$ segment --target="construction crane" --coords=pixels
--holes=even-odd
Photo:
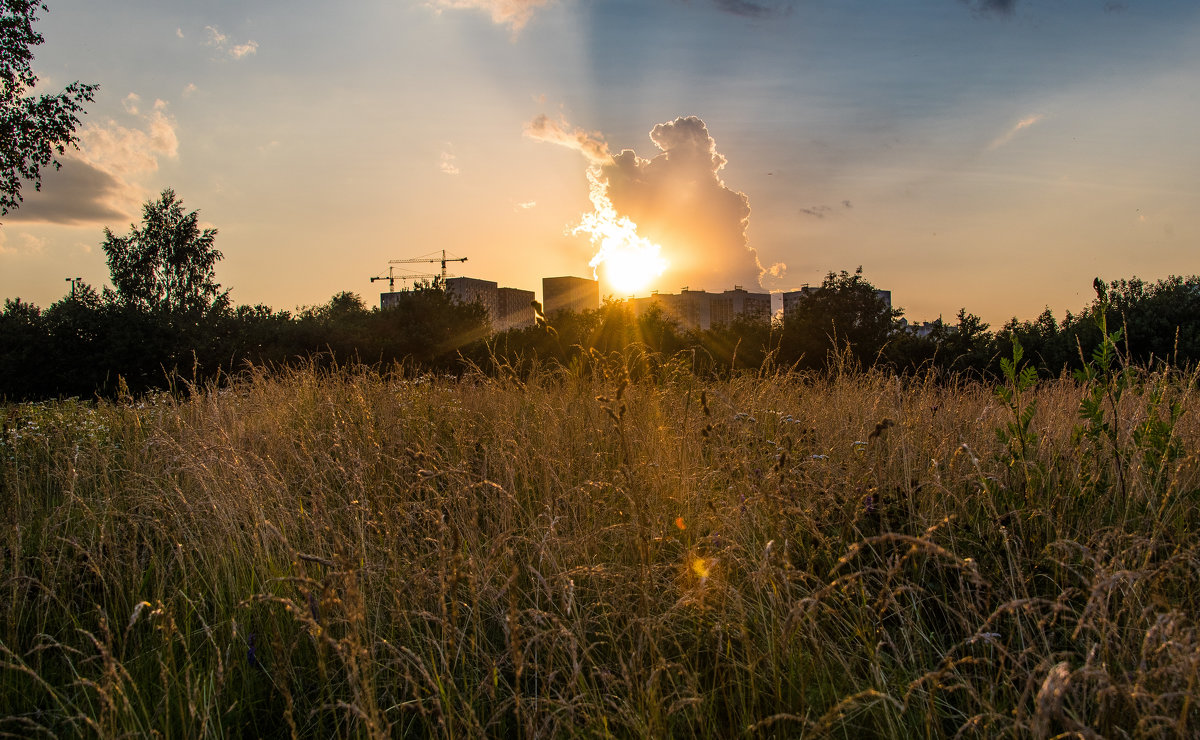
[[[387,275],[382,275],[371,277],[370,280],[372,283],[379,280],[387,280],[389,285],[389,292],[395,292],[394,283],[397,278],[403,281],[425,279],[434,279],[439,276],[432,274],[402,273],[398,275],[394,273],[395,267],[389,267]]]
[[[447,257],[446,250],[441,250],[441,258],[430,258],[424,257],[405,259],[389,260],[389,264],[416,263],[440,263],[441,269],[441,277],[444,282],[447,276],[447,262],[463,262],[467,261],[467,257]]]

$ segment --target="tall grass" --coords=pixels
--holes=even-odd
[[[88,736],[793,737],[1194,736],[1200,733],[1200,565],[1197,377],[1150,373],[1109,412],[1121,420],[1117,438],[1090,433],[1078,410],[1089,389],[1067,378],[1020,389],[1020,404],[1035,402],[1022,447],[1000,433],[1015,412],[986,385],[933,377],[902,379],[875,372],[820,378],[746,375],[709,383],[664,363],[630,381],[625,358],[597,359],[589,368],[504,378],[389,377],[347,370],[253,374],[227,388],[93,405],[69,402],[3,407],[0,569],[0,731],[14,736]],[[1134,434],[1160,420],[1158,437]]]

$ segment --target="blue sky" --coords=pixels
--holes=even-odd
[[[1089,302],[1092,279],[1200,273],[1200,144],[1193,132],[1200,113],[1200,8],[1189,2],[1017,1],[992,5],[945,0],[900,3],[706,0],[447,0],[354,3],[342,8],[315,2],[61,2],[44,14],[35,66],[48,89],[78,79],[102,85],[85,121],[81,151],[0,227],[0,294],[48,305],[66,292],[64,278],[79,275],[98,287],[108,276],[100,246],[105,226],[124,234],[141,204],[168,186],[220,232],[218,278],[239,302],[294,309],[351,289],[373,303],[388,261],[445,249],[470,259],[458,273],[537,291],[543,275],[586,274],[597,246],[571,230],[594,208],[587,171],[594,167],[619,216],[637,213],[671,265],[646,288],[722,290],[751,280],[776,291],[819,282],[826,271],[862,267],[915,320],[950,317],[962,306],[997,325],[1012,315],[1030,319],[1048,305],[1060,316]],[[680,147],[661,160],[650,130],[678,119],[703,122],[663,128]],[[694,167],[694,154],[710,145],[724,165]],[[539,115],[554,123],[556,134],[529,132]],[[580,141],[604,148],[601,159],[583,157]],[[602,158],[633,150],[623,170]]]

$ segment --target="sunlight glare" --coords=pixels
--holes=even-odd
[[[636,224],[626,217],[619,217],[604,191],[604,184],[598,171],[589,171],[588,178],[591,185],[590,199],[595,211],[584,215],[580,225],[572,229],[572,234],[586,233],[593,244],[599,244],[599,249],[588,265],[593,268],[593,276],[599,278],[598,273],[602,267],[604,280],[620,295],[631,295],[646,288],[667,269],[669,263],[661,253],[661,246],[639,235]]]

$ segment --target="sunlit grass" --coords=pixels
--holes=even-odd
[[[1132,431],[1154,409],[1146,392],[1122,399],[1122,455],[1075,432],[1083,388],[1063,379],[1035,387],[1037,448],[1019,459],[996,436],[1007,412],[988,386],[928,378],[904,380],[877,373],[822,379],[744,376],[712,383],[662,364],[630,381],[615,358],[574,373],[549,372],[527,379],[394,377],[348,371],[253,375],[224,389],[113,404],[68,402],[3,407],[0,569],[0,730],[14,735],[513,736],[1019,736],[1091,731],[1105,735],[1190,736],[1198,730],[1200,575],[1196,377],[1156,376],[1146,381],[1185,405],[1171,432],[1183,451],[1160,464],[1138,450]]]

